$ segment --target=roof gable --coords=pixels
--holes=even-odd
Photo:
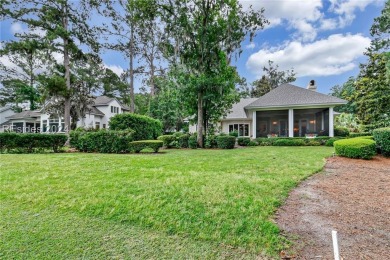
[[[241,99],[239,102],[234,104],[231,109],[227,115],[224,119],[243,119],[247,118],[247,113],[246,115],[245,107],[258,99],[256,98],[244,98],[246,99]]]
[[[311,105],[339,105],[348,103],[345,100],[332,96],[327,95],[311,90],[306,89],[289,84],[283,84],[251,103],[246,106],[247,109],[254,108],[282,107],[306,106]]]

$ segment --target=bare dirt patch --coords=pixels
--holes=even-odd
[[[378,156],[371,160],[360,160],[337,157],[329,158],[323,171],[315,175],[304,182],[296,189],[292,191],[284,206],[279,209],[276,220],[279,226],[290,240],[295,242],[293,248],[287,251],[287,255],[293,255],[298,259],[333,259],[333,251],[331,235],[332,230],[338,231],[340,253],[343,259],[376,259],[380,260],[390,259],[390,159]]]

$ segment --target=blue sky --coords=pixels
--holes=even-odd
[[[254,9],[265,7],[265,15],[271,24],[258,33],[252,44],[245,40],[243,44],[244,53],[234,62],[241,76],[246,77],[248,84],[261,76],[263,66],[267,64],[269,60],[273,60],[281,69],[285,70],[293,68],[297,74],[297,81],[293,83],[304,88],[312,78],[317,82],[318,92],[329,93],[331,87],[337,84],[342,84],[351,76],[357,76],[359,63],[366,61],[363,53],[370,43],[369,30],[375,17],[379,16],[384,4],[385,0],[239,0],[246,9],[250,4]],[[106,66],[119,73],[128,68],[127,61],[118,53],[106,52],[101,54]],[[8,21],[3,21],[0,26],[1,40],[8,40],[13,38],[13,33],[26,30],[23,25],[17,23],[13,24]],[[140,87],[141,82],[138,78],[136,86]],[[3,56],[0,62],[7,63]]]

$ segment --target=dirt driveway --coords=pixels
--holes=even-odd
[[[361,160],[333,157],[328,159],[323,172],[315,175],[304,182],[291,193],[285,204],[277,213],[277,223],[289,239],[295,241],[295,246],[286,253],[292,254],[298,259],[333,259],[333,252],[331,234],[332,229],[338,231],[340,253],[343,259],[366,259],[385,260],[390,259],[390,159],[378,156],[372,160]]]

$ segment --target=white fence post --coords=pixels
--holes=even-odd
[[[332,233],[333,247],[334,255],[334,259],[336,260],[340,260],[339,251],[337,236],[337,231],[334,231],[333,229]]]

